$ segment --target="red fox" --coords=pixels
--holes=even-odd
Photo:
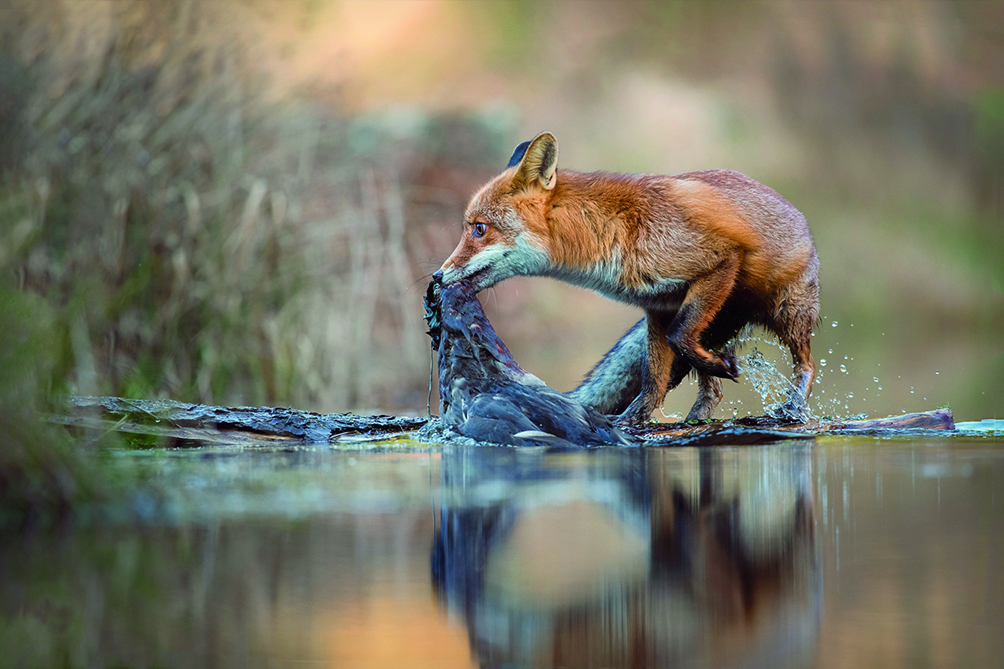
[[[516,148],[505,171],[487,183],[472,198],[465,212],[463,236],[458,246],[434,276],[446,286],[467,279],[477,292],[516,275],[548,276],[597,291],[613,299],[643,308],[646,331],[640,391],[617,419],[623,424],[644,422],[691,370],[697,372],[700,393],[687,419],[709,419],[722,397],[720,377],[736,380],[740,372],[731,343],[742,328],[756,324],[777,335],[793,356],[795,386],[784,412],[794,419],[804,416],[815,373],[809,338],[818,318],[818,257],[803,215],[775,191],[742,174],[729,170],[710,170],[670,176],[575,172],[557,168],[558,146],[554,135],[545,132]]]

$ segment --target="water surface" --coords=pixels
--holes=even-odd
[[[141,495],[131,511],[145,520],[5,538],[0,553],[0,642],[5,666],[95,665],[413,667],[519,666],[828,667],[1001,667],[1004,648],[1004,452],[993,438],[886,439],[835,437],[751,447],[673,448],[551,453],[536,449],[435,447],[406,442],[339,450],[324,448],[120,452],[123,467],[142,463],[170,498],[165,506]]]

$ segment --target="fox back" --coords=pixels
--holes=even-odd
[[[599,291],[611,298],[645,307],[658,305],[666,295],[683,291],[690,280],[714,268],[722,253],[736,248],[744,254],[739,281],[758,294],[770,294],[815,263],[815,251],[803,216],[774,190],[732,170],[714,170],[669,176],[584,173],[557,169],[557,144],[548,132],[517,147],[507,169],[483,186],[472,198],[466,210],[462,240],[442,266],[442,279],[448,285],[466,277],[479,291],[512,276],[550,276]]]

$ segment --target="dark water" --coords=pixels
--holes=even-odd
[[[430,667],[496,666],[649,667],[1004,667],[1004,450],[998,440],[974,437],[939,439],[828,438],[755,447],[608,450],[549,454],[539,450],[445,448],[439,453],[403,441],[381,450],[158,451],[120,454],[123,466],[143,465],[172,497],[166,510],[141,497],[134,505],[149,521],[4,539],[0,554],[0,662],[5,666],[235,666]]]

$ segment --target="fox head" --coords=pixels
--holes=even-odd
[[[556,183],[557,143],[553,135],[546,132],[517,146],[506,169],[480,189],[472,198],[465,211],[463,233],[459,245],[434,275],[446,286],[467,278],[478,292],[513,276],[539,275],[547,271],[550,263],[545,218],[547,203]]]

